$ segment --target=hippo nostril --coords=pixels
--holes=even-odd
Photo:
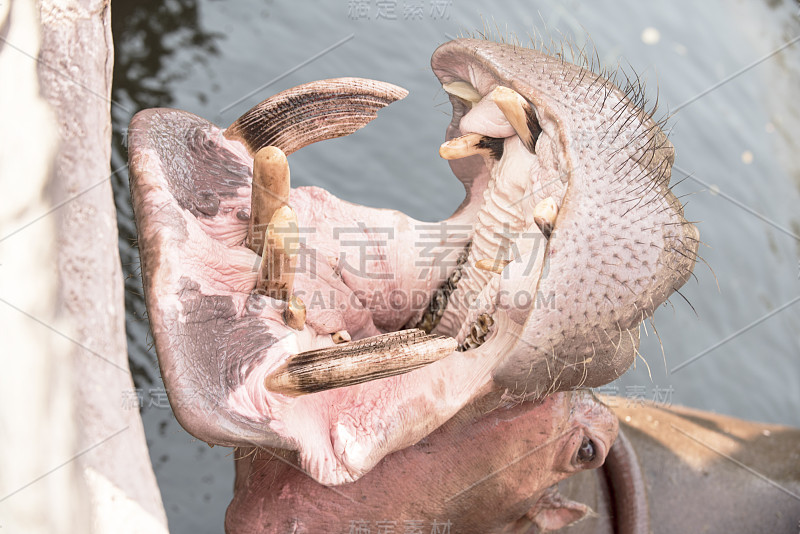
[[[583,463],[588,463],[593,461],[596,457],[596,449],[593,441],[589,437],[584,437],[580,447],[577,454],[577,458],[578,462]]]

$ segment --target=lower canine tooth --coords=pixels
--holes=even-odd
[[[419,329],[391,333],[346,343],[323,349],[308,351],[290,357],[288,361],[265,378],[264,387],[272,392],[295,396],[348,386],[406,373],[444,358],[456,350],[457,344],[453,338],[428,335]]]
[[[546,238],[549,238],[554,227],[556,218],[558,214],[558,207],[553,197],[548,197],[541,201],[533,209],[534,221],[540,229]]]
[[[479,260],[475,263],[475,267],[479,269],[500,274],[504,271],[502,270],[511,262],[508,260],[497,260],[483,259]]]

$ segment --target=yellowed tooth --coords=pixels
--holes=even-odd
[[[277,210],[288,203],[290,188],[290,173],[287,158],[281,149],[273,146],[268,146],[261,149],[256,153],[253,166],[253,178],[251,198],[251,211],[246,244],[249,248],[258,254],[262,254],[264,244],[260,239],[264,234],[264,230]]]
[[[333,343],[338,344],[351,341],[351,337],[349,333],[345,330],[341,330],[332,334],[331,336]]]
[[[306,308],[301,298],[294,296],[292,296],[288,302],[283,314],[285,323],[291,328],[303,331],[306,319]]]
[[[266,229],[261,263],[259,270],[256,288],[258,292],[274,299],[288,301],[291,296],[297,260],[298,234],[298,226],[297,217],[293,209],[289,206],[282,206],[275,211]]]
[[[482,98],[479,92],[470,83],[463,81],[452,82],[443,84],[443,88],[447,93],[458,97],[473,104],[479,102]]]
[[[296,396],[363,383],[402,374],[430,364],[451,354],[457,349],[457,342],[453,338],[425,334],[422,330],[414,329],[381,335],[340,344],[327,348],[303,352],[290,357],[288,361],[267,376],[264,382],[265,388],[271,392],[292,396]]]
[[[558,214],[558,207],[553,197],[548,197],[536,204],[533,211],[534,221],[540,229],[547,239],[549,238],[554,227],[556,218]]]
[[[489,95],[492,100],[502,112],[529,151],[534,152],[536,138],[541,131],[535,118],[535,114],[529,102],[517,92],[507,87],[501,86],[497,86]]]
[[[500,260],[482,259],[475,262],[475,267],[479,269],[499,274],[503,272],[503,269],[512,261],[508,260]]]
[[[441,145],[439,151],[440,156],[444,159],[450,160],[463,158],[478,154],[484,154],[490,151],[486,148],[479,146],[485,136],[475,133],[471,133],[449,140]]]

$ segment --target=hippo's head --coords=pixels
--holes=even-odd
[[[293,458],[287,452],[242,450],[237,453],[235,494],[226,516],[226,533],[253,533],[382,532],[523,533],[555,530],[584,517],[589,508],[560,496],[554,485],[573,474],[600,466],[609,453],[617,433],[617,420],[613,413],[584,392],[565,392],[551,395],[542,400],[497,408],[497,398],[472,404],[415,445],[389,455],[370,472],[354,483],[334,489],[318,484],[293,467]]]
[[[696,229],[682,217],[682,206],[668,188],[673,148],[651,116],[603,76],[537,51],[480,40],[460,39],[439,47],[432,65],[453,105],[453,119],[441,150],[468,193],[457,213],[440,224],[422,224],[399,212],[352,205],[314,187],[290,189],[287,155],[312,142],[345,135],[368,123],[379,108],[406,95],[398,86],[358,79],[324,80],[286,91],[256,106],[225,131],[190,113],[165,109],[146,110],[133,117],[129,139],[131,181],[148,312],[163,377],[176,417],[189,432],[206,442],[234,446],[267,446],[298,450],[303,467],[318,481],[330,484],[358,479],[387,454],[414,444],[475,399],[498,389],[521,399],[613,381],[629,367],[638,345],[638,326],[691,274],[698,244]]]

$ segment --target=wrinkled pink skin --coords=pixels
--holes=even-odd
[[[534,527],[554,529],[582,518],[588,509],[581,505],[558,497],[553,484],[578,472],[599,467],[617,435],[617,421],[610,411],[587,394],[570,392],[551,395],[540,403],[527,402],[511,406],[498,406],[496,398],[468,407],[417,444],[387,456],[369,473],[356,482],[332,488],[318,484],[298,469],[293,455],[265,450],[242,449],[237,452],[234,498],[226,515],[226,531],[231,534],[258,533],[348,533],[353,525],[365,525],[377,532],[381,522],[394,524],[394,532],[404,532],[408,525],[416,524],[429,533],[435,520],[440,525],[451,522],[450,533],[515,533],[534,532]],[[584,437],[591,438],[597,454],[591,462],[583,463],[577,460],[577,451]]]
[[[432,241],[433,229],[398,212],[353,205],[312,186],[293,190],[289,202],[298,214],[302,245],[294,291],[308,306],[307,325],[300,333],[287,327],[281,316],[283,303],[253,296],[259,257],[244,245],[251,195],[252,157],[239,142],[226,140],[218,127],[183,111],[159,109],[138,112],[131,124],[129,149],[132,193],[149,318],[162,373],[176,417],[189,432],[208,443],[242,447],[258,446],[297,450],[302,467],[318,482],[337,485],[362,478],[386,455],[417,443],[470,403],[496,390],[532,400],[548,393],[608,383],[627,370],[638,344],[638,324],[690,276],[697,247],[697,230],[683,219],[681,205],[667,187],[673,148],[650,118],[637,111],[615,87],[575,66],[534,51],[482,41],[460,40],[443,45],[434,55],[433,69],[443,82],[466,78],[484,94],[497,83],[513,87],[535,105],[543,131],[535,159],[514,136],[504,140],[508,166],[517,172],[511,178],[536,191],[512,207],[509,220],[526,223],[538,195],[560,194],[561,209],[551,240],[524,257],[531,263],[512,262],[499,280],[499,287],[558,297],[555,309],[517,308],[493,301],[495,327],[483,345],[404,375],[292,399],[264,389],[264,377],[295,353],[332,344],[330,333],[346,329],[354,340],[414,324],[430,297],[450,273],[460,252],[471,237],[486,238],[501,221],[486,208],[499,207],[490,185],[488,164],[478,156],[452,162],[452,168],[467,190],[467,200],[444,228],[450,232]],[[454,117],[447,137],[483,128],[493,117],[473,116],[461,123],[465,105],[453,97]],[[438,331],[455,337],[468,316],[466,310],[449,309]],[[475,285],[488,275],[471,268],[462,283]],[[629,144],[613,145],[617,127]],[[554,173],[558,183],[535,187]],[[655,139],[652,149],[636,145],[641,140]],[[407,297],[389,305],[393,296]]]
[[[329,334],[344,328],[356,339],[402,328],[416,311],[410,305],[389,308],[356,298],[359,290],[368,295],[390,295],[395,288],[403,288],[404,294],[429,293],[438,288],[447,272],[442,268],[427,269],[431,277],[419,277],[415,257],[403,247],[428,246],[403,228],[415,223],[399,212],[361,207],[339,200],[320,188],[308,187],[293,190],[290,199],[301,228],[314,228],[302,236],[306,241],[299,262],[293,291],[307,303],[307,326],[299,333],[286,326],[282,318],[283,303],[260,297],[248,301],[255,286],[259,257],[243,245],[248,221],[236,218],[237,211],[250,209],[250,187],[238,189],[235,196],[221,201],[218,215],[213,218],[197,217],[181,207],[161,177],[157,156],[145,148],[131,149],[131,161],[139,170],[133,190],[135,210],[158,216],[139,220],[140,246],[150,319],[157,348],[164,342],[164,354],[192,354],[195,358],[164,358],[159,350],[162,375],[166,384],[192,384],[188,387],[168,388],[171,402],[183,427],[211,443],[240,446],[260,445],[300,450],[303,467],[318,481],[331,484],[356,480],[388,453],[413,444],[455,414],[475,396],[490,389],[489,368],[480,364],[480,352],[457,353],[418,371],[370,383],[294,398],[268,392],[264,387],[264,377],[294,353],[333,344]],[[196,323],[214,325],[221,320],[219,299],[229,299],[231,320],[258,320],[273,339],[254,349],[257,362],[248,358],[229,337],[215,339],[225,350],[215,350],[213,368],[223,370],[222,377],[212,377],[201,367],[203,345],[185,345],[212,328],[204,327],[189,334],[180,329]],[[397,229],[392,240],[382,236],[372,249],[362,246],[364,238],[345,233],[334,240],[334,229],[359,226]],[[239,144],[223,141],[223,149],[248,169],[253,164]],[[363,256],[383,258],[371,261],[361,276],[339,266],[339,257],[359,267]],[[186,304],[182,299],[193,293],[215,296],[215,305]],[[162,110],[147,110],[136,115],[131,127],[150,120]],[[216,381],[225,381],[225,392],[215,393]],[[462,248],[449,244],[444,248],[455,256]],[[158,257],[157,268],[151,268],[148,259]],[[186,290],[187,277],[198,289]],[[228,417],[239,427],[231,433]],[[388,273],[388,278],[375,278],[373,273]],[[207,318],[198,309],[212,308]],[[222,136],[211,134],[211,142],[218,142]],[[170,251],[160,255],[152,249]]]

